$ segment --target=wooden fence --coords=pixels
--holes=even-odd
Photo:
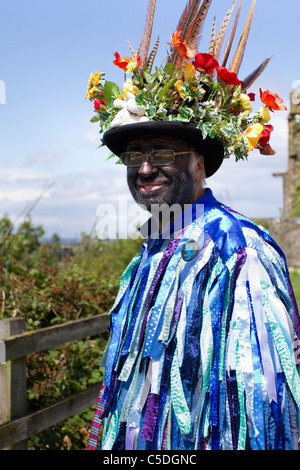
[[[88,337],[93,337],[106,332],[109,321],[109,315],[105,314],[29,332],[25,332],[25,319],[0,319],[0,449],[27,450],[27,439],[32,436],[96,404],[100,383],[92,386],[85,390],[72,395],[52,405],[27,415],[26,361],[27,354],[40,352],[51,348]]]

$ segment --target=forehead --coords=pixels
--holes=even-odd
[[[188,149],[191,147],[188,143],[181,140],[163,136],[153,136],[149,135],[151,136],[146,136],[140,137],[129,142],[127,146],[127,150],[135,150],[145,148],[157,149],[161,148]]]

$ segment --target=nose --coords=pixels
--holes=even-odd
[[[146,177],[158,172],[157,168],[150,163],[149,161],[149,157],[145,155],[144,161],[143,162],[139,168],[138,172],[139,174],[140,175]]]

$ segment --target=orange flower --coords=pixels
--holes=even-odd
[[[188,60],[192,58],[196,55],[197,51],[193,49],[186,45],[186,44],[181,38],[181,30],[176,30],[176,32],[171,35],[172,44],[176,49],[180,56]]]
[[[283,101],[277,94],[269,92],[269,90],[264,91],[263,93],[261,89],[260,88],[260,93],[261,101],[267,106],[269,110],[273,112],[275,110],[287,110],[287,108],[283,103]]]
[[[140,66],[140,58],[138,57],[132,57],[134,58],[126,57],[121,57],[119,53],[115,51],[114,55],[116,60],[112,62],[126,72],[131,72],[136,68]]]

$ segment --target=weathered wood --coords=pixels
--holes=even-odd
[[[27,408],[26,370],[26,359],[24,357],[4,364],[0,364],[0,424],[4,423],[12,419],[17,419],[26,414]],[[19,334],[25,331],[25,319],[9,319],[4,319],[0,321],[0,339]],[[14,450],[23,450],[27,449],[27,441],[19,442],[11,448]]]
[[[74,415],[91,407],[96,403],[101,384],[101,382],[90,387],[86,390],[79,392],[48,407],[21,418],[9,422],[0,426],[0,450],[24,440],[60,422],[65,420]]]
[[[23,357],[29,354],[38,352],[52,348],[62,344],[82,339],[82,338],[94,336],[106,332],[109,322],[109,314],[104,314],[96,316],[41,329],[32,332],[28,332],[5,339],[5,361],[11,361]]]

